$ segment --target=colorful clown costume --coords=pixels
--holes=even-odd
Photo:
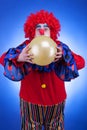
[[[21,51],[29,42],[30,41],[25,41],[25,42],[14,49],[13,48],[9,49],[7,53],[3,54],[5,55],[1,57],[2,60],[4,56],[4,71],[5,69],[4,75],[10,79],[14,81],[20,81],[21,79],[20,98],[20,103],[22,104],[20,108],[21,108],[21,130],[33,130],[32,126],[33,128],[34,126],[34,130],[42,130],[42,128],[45,128],[45,130],[58,130],[56,129],[63,130],[64,128],[64,105],[61,105],[61,108],[59,104],[64,104],[66,97],[66,93],[65,88],[64,81],[69,81],[79,76],[78,71],[78,69],[81,69],[84,65],[84,61],[82,57],[71,52],[69,48],[64,44],[61,42],[57,42],[57,45],[62,47],[63,49],[63,59],[58,62],[52,63],[47,66],[39,66],[35,64],[25,63],[18,63],[16,60],[18,56]],[[53,119],[53,124],[47,123],[49,124],[49,128],[43,123],[46,122],[47,122],[48,118],[46,121],[44,118],[42,112],[41,112],[44,107],[47,109],[47,114],[45,111],[45,116],[49,116],[51,113],[47,108],[51,109],[52,108],[55,106],[56,105],[59,111],[58,115],[55,114],[55,116],[58,116]],[[31,107],[32,114],[37,113],[37,111],[41,109],[36,117],[34,114],[32,118],[30,115],[30,112],[28,116],[26,112],[30,109],[25,107]],[[41,124],[41,119],[40,121],[38,125],[38,118],[38,114],[40,117],[40,113],[44,121]],[[25,117],[27,116],[31,117],[32,120],[29,118],[28,122],[26,122],[28,117]],[[62,118],[62,122],[60,124],[60,117]],[[53,126],[54,123],[57,123],[54,128]],[[36,105],[37,107],[38,110],[36,110]],[[51,117],[50,118],[49,120],[51,120]],[[45,87],[42,86],[45,85]],[[58,112],[57,109],[56,112]],[[33,108],[34,106],[34,110]]]

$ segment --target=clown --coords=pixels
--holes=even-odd
[[[28,40],[24,41],[22,44],[15,48],[11,48],[1,56],[0,62],[4,67],[4,75],[11,80],[16,81],[21,81],[20,96],[21,121],[21,130],[64,130],[64,107],[66,98],[66,94],[64,81],[70,81],[75,78],[79,76],[78,71],[78,70],[83,68],[85,64],[84,59],[80,56],[72,52],[68,46],[60,41],[58,39],[60,28],[60,24],[58,18],[57,20],[53,14],[54,13],[50,13],[47,11],[41,10],[35,14],[31,14],[27,19],[24,25],[25,38],[28,38]],[[34,57],[33,55],[28,53],[31,49],[29,45],[29,44],[35,37],[42,36],[46,36],[51,38],[56,42],[57,46],[57,50],[58,50],[55,56],[55,58],[53,62],[46,66],[42,66],[34,64],[33,61]]]

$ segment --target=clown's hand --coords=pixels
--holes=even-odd
[[[22,51],[19,55],[17,61],[20,62],[28,62],[33,64],[32,59],[33,61],[33,55],[28,53],[31,48],[30,48],[28,44]]]
[[[61,47],[57,47],[57,51],[54,61],[55,62],[59,61],[62,57],[62,48]]]

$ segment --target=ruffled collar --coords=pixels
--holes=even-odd
[[[49,72],[53,70],[54,70],[54,62],[52,62],[52,63],[46,66],[41,66],[34,64],[29,65],[33,68],[32,69],[44,72]]]

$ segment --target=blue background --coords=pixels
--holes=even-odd
[[[0,1],[0,55],[11,47],[15,47],[21,43],[25,40],[24,35],[23,29],[23,25],[27,17],[31,12],[35,12],[41,9],[44,9],[53,12],[56,17],[60,20],[61,26],[61,30],[59,39],[63,42],[67,44],[75,53],[82,55],[85,59],[86,62],[87,60],[87,1],[85,0],[2,0],[4,1]],[[76,79],[71,81],[72,82],[65,83],[66,85],[67,97],[65,111],[65,130],[87,130],[87,81],[86,77],[87,71],[87,61],[86,63],[86,67],[83,69],[79,71],[80,76]],[[0,64],[0,130],[19,130],[20,128],[20,109],[19,98],[20,82],[15,82],[11,81],[3,76],[3,72],[4,70],[2,66]]]

